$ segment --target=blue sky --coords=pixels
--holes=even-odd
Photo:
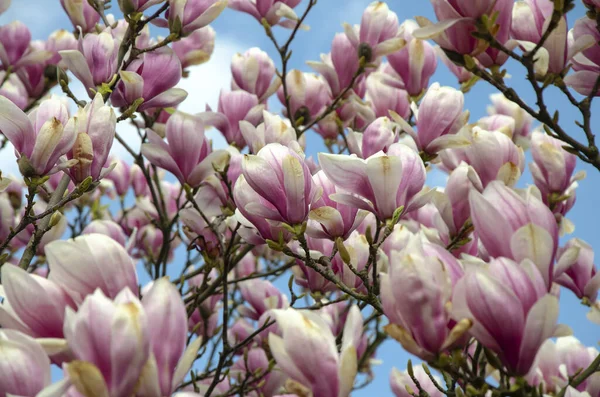
[[[210,62],[192,69],[191,76],[180,85],[190,93],[188,99],[180,109],[190,112],[203,111],[206,102],[215,108],[219,89],[228,88],[230,80],[229,62],[233,54],[244,51],[251,47],[259,47],[268,52],[278,65],[279,58],[258,22],[248,15],[227,9],[212,25],[217,33],[214,55]],[[305,22],[312,28],[309,32],[300,31],[292,47],[291,67],[307,71],[311,70],[303,63],[308,60],[318,60],[321,54],[329,51],[334,34],[342,31],[342,22],[359,23],[363,11],[371,0],[320,0]],[[60,28],[70,28],[70,24],[57,0],[13,0],[13,4],[7,12],[0,16],[0,25],[16,19],[23,21],[31,30],[34,39],[44,39],[53,31]],[[600,249],[600,235],[596,226],[600,223],[599,201],[596,195],[600,193],[600,173],[591,167],[579,163],[578,169],[585,169],[588,175],[577,191],[577,203],[568,216],[577,227],[573,237],[581,237],[595,248]],[[600,339],[600,327],[587,321],[585,317],[586,310],[568,290],[562,292],[560,321],[569,324],[582,342],[591,346],[596,345]],[[384,362],[375,369],[376,379],[367,389],[356,392],[354,396],[389,395],[388,375],[392,366],[404,369],[409,356],[394,342],[387,342],[379,349],[377,358]],[[389,7],[397,13],[401,21],[420,14],[434,20],[433,10],[428,0],[407,1],[401,0],[388,0]],[[466,106],[471,112],[471,122],[485,115],[490,93],[496,92],[480,81],[466,97]],[[581,138],[579,129],[573,122],[578,116],[559,92],[553,92],[548,101],[551,108],[560,109],[561,119],[566,130]],[[524,97],[528,103],[534,104],[533,95],[528,91],[523,71],[511,65],[508,72],[513,76],[510,82],[518,91],[528,93]],[[438,81],[443,85],[456,86],[456,81],[440,61],[437,72],[431,82]],[[314,155],[324,148],[319,138],[312,134],[307,138],[308,155]],[[0,155],[0,167],[5,173],[18,171],[7,164],[13,160],[11,151],[5,149]],[[570,15],[570,25],[585,13],[583,7],[579,5]],[[522,179],[521,184],[531,183],[531,178],[527,170]],[[288,31],[278,28],[275,33],[283,40]],[[299,14],[305,8],[304,0],[298,7]],[[123,151],[115,147],[116,155],[125,155]],[[597,101],[591,111],[599,110]],[[593,126],[598,128],[598,122],[594,119]]]

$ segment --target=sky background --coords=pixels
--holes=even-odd
[[[278,55],[258,22],[250,16],[227,9],[212,25],[217,33],[214,54],[208,63],[190,69],[190,77],[181,81],[180,86],[188,91],[189,97],[178,109],[192,113],[203,111],[207,103],[216,109],[219,91],[230,87],[230,60],[235,53],[243,52],[252,47],[259,47],[269,53],[276,65],[280,65]],[[320,54],[329,52],[334,33],[343,32],[342,23],[359,24],[363,10],[370,4],[369,0],[320,0],[305,22],[312,28],[308,32],[300,31],[292,45],[293,55],[290,61],[291,68],[311,71],[304,61],[320,59]],[[71,29],[71,24],[61,8],[58,0],[13,0],[13,4],[6,13],[0,16],[0,26],[16,19],[24,22],[30,29],[34,40],[45,40],[52,31],[62,28]],[[577,192],[577,203],[568,215],[576,227],[575,233],[568,237],[579,237],[591,244],[595,249],[600,248],[600,234],[598,228],[600,214],[598,210],[600,187],[600,173],[592,167],[580,163],[577,168],[587,170],[587,178],[581,182]],[[394,366],[404,370],[408,356],[396,342],[390,341],[381,346],[376,356],[383,363],[374,368],[376,380],[366,389],[355,392],[353,396],[391,395],[388,380],[389,371]],[[571,326],[575,334],[584,344],[597,347],[600,336],[600,326],[591,323],[584,317],[587,311],[569,291],[564,290],[561,295],[560,321]],[[425,0],[388,0],[388,6],[397,13],[400,21],[419,15],[435,20],[431,3]],[[465,107],[471,111],[471,123],[486,115],[486,109],[489,104],[489,95],[496,92],[484,82],[479,82],[465,98]],[[581,138],[581,131],[573,122],[579,117],[559,91],[548,90],[548,103],[551,108],[559,109],[563,127],[573,135]],[[512,77],[509,82],[531,104],[535,104],[522,70],[509,63],[508,69]],[[5,174],[18,174],[11,147],[0,151],[0,169]],[[431,81],[457,87],[456,79],[448,72],[443,64],[439,62],[437,71]],[[314,155],[325,148],[317,134],[309,134],[307,138],[307,155]],[[573,26],[574,20],[584,15],[585,8],[578,2],[577,8],[569,14],[569,27]],[[443,183],[444,176],[436,172],[429,178],[432,185]],[[287,38],[288,30],[275,27],[275,33],[281,42]],[[533,182],[527,169],[519,184],[523,186]],[[113,151],[115,155],[129,159],[123,149],[115,144]],[[213,133],[214,147],[223,146],[224,140]],[[119,125],[118,130],[122,135],[133,137],[134,133]],[[270,101],[271,111],[279,111],[280,107],[276,99]],[[308,1],[304,0],[296,9],[298,14],[302,13]],[[81,86],[73,90],[81,98],[85,97]],[[592,113],[598,110],[599,102],[592,106]],[[595,131],[598,126],[597,117],[592,124]],[[115,0],[112,11],[117,14],[117,4]],[[152,34],[161,34],[155,29]],[[528,163],[532,160],[528,153]]]

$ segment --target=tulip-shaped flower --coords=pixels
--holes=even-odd
[[[277,208],[253,189],[246,180],[242,174],[236,182],[233,193],[236,206],[237,206],[236,217],[243,226],[238,232],[246,242],[257,245],[264,244],[266,240],[280,241],[280,237],[287,241],[290,237],[288,232],[281,226],[263,217],[262,215],[251,212],[254,206],[259,205],[265,207],[268,211],[276,212]]]
[[[133,292],[137,292],[138,288],[135,264],[123,246],[111,238],[101,234],[88,234],[69,240],[54,241],[46,246],[46,254],[50,271],[49,280],[54,282],[66,291],[77,304],[81,303],[86,296],[92,294],[97,288],[110,298],[114,298],[122,289],[127,288]]]
[[[473,168],[465,163],[461,163],[458,167],[453,170],[449,176],[444,192],[448,199],[450,206],[451,216],[452,222],[445,222],[451,226],[450,232],[454,235],[463,227],[471,215],[469,200],[465,200],[471,190],[475,190],[479,192],[483,192],[483,187],[478,175]]]
[[[36,49],[30,46],[31,34],[26,25],[19,21],[14,21],[0,27],[0,69],[5,70],[10,67],[14,70],[21,67],[34,64],[41,64],[53,55],[46,51]]]
[[[259,103],[257,96],[242,90],[228,92],[224,91],[220,93],[217,112],[212,112],[207,105],[207,112],[198,114],[204,121],[206,125],[211,125],[221,132],[229,144],[234,144],[238,149],[242,149],[246,144],[244,137],[241,131],[240,122],[246,122],[255,127],[261,120],[265,105]]]
[[[598,272],[594,263],[594,253],[592,247],[588,244],[580,239],[574,238],[566,243],[566,245],[558,250],[557,257],[557,264],[554,272],[555,282],[569,289],[580,299],[586,298],[591,302],[595,302],[600,288],[600,273]]]
[[[390,84],[388,75],[383,72],[375,72],[370,74],[366,80],[366,99],[370,104],[374,112],[376,117],[388,117],[391,110],[406,120],[410,115],[411,111],[408,93],[404,90],[397,87],[393,84]]]
[[[321,54],[321,62],[310,61],[306,63],[324,77],[328,84],[334,97],[338,95],[351,84],[352,80],[359,69],[359,56],[353,44],[344,33],[337,33],[334,37],[330,54]],[[358,86],[364,81],[364,76],[360,76],[355,82],[354,88],[358,90]],[[363,96],[364,92],[358,95]]]
[[[527,260],[520,264],[503,258],[492,261],[488,269],[471,269],[456,285],[452,299],[453,316],[455,320],[471,319],[473,323],[470,333],[483,345],[497,354],[510,373],[517,375],[526,375],[533,365],[536,353],[544,341],[559,334],[562,330],[557,324],[559,306],[557,298],[547,292],[547,286],[541,274],[531,262]]]
[[[244,300],[249,306],[240,305],[237,309],[240,314],[253,320],[258,320],[263,314],[272,309],[284,309],[289,306],[287,297],[268,280],[256,279],[251,279],[239,283],[240,291]]]
[[[554,215],[534,193],[531,189],[521,193],[514,190],[499,181],[490,182],[482,194],[472,189],[469,195],[472,219],[476,234],[491,257],[507,257],[519,261],[526,259],[532,260],[541,272],[548,288],[552,285],[554,260],[558,242],[558,229]]]
[[[534,179],[535,184],[540,190],[545,203],[551,203],[553,198],[551,195],[558,196],[563,196],[567,191],[577,180],[582,178],[582,173],[573,176],[573,174],[577,161],[577,156],[563,149],[564,143],[540,131],[535,131],[531,137],[531,149],[534,162],[529,166]]]
[[[529,384],[537,386],[543,382],[545,390],[549,393],[555,392],[568,384],[569,379],[589,367],[593,360],[597,357],[599,353],[597,349],[593,347],[587,347],[573,336],[565,336],[556,338],[556,342],[549,340],[545,341],[537,354],[535,364],[526,378]],[[578,385],[577,390],[582,391],[588,391],[592,396],[597,394],[597,388],[598,374],[594,374]]]
[[[58,51],[69,50],[74,50],[78,48],[78,42],[73,33],[63,29],[55,31],[50,35],[45,43],[45,49],[52,53],[52,57],[46,62],[49,64],[60,64],[59,66],[67,68],[61,62],[61,57]]]
[[[275,73],[275,67],[273,62],[266,52],[255,47],[250,49],[243,54],[235,54],[232,59],[231,68],[233,80],[232,81],[232,89],[237,90],[242,90],[257,96],[262,104],[276,91],[280,84],[280,81],[277,77],[274,81]]]
[[[94,97],[92,90],[96,90],[104,83],[109,83],[117,71],[118,54],[120,42],[111,35],[110,31],[106,30],[98,34],[88,34],[84,36],[80,36],[77,50],[67,50],[59,51],[62,61],[66,66],[84,86],[90,97]]]
[[[400,27],[399,35],[406,41],[406,45],[398,51],[388,55],[387,59],[390,65],[401,78],[404,85],[404,89],[412,96],[418,96],[426,89],[429,84],[429,80],[435,71],[437,66],[437,59],[435,51],[432,45],[423,40],[417,39],[412,36],[412,32],[419,28],[418,24],[411,20],[406,20]]]
[[[169,8],[167,12],[168,24],[171,32],[177,34],[184,36],[188,35],[196,30],[206,26],[216,19],[227,5],[227,0],[169,0]]]
[[[381,151],[387,152],[389,148],[397,139],[397,134],[395,130],[399,127],[386,117],[379,117],[368,125],[363,133],[357,132],[350,130],[347,138],[349,150],[351,153],[355,154],[361,158],[366,159]]]
[[[32,338],[17,331],[6,329],[0,329],[0,396],[4,397],[8,395],[13,396],[35,396],[43,389],[51,383],[50,362],[47,355],[41,345]]]
[[[283,120],[280,116],[275,115],[263,109],[263,123],[255,127],[250,122],[243,120],[239,122],[239,129],[246,143],[253,154],[258,153],[265,145],[272,143],[279,143],[286,146],[293,141],[296,141],[296,133],[287,120]]]
[[[314,184],[310,170],[304,160],[304,156],[297,144],[287,147],[277,143],[273,143],[266,146],[255,155],[245,155],[242,165],[245,179],[252,189],[276,208],[274,209],[263,206],[258,202],[245,205],[245,210],[268,219],[285,222],[291,225],[302,224],[307,218],[310,206],[318,192]]]
[[[112,181],[116,192],[119,196],[124,196],[128,192],[131,182],[131,166],[124,160],[117,158],[113,157],[109,157],[106,162],[110,165],[115,164],[111,171],[105,176],[105,179]]]
[[[187,92],[182,89],[173,87],[180,81],[182,74],[182,68],[180,60],[173,50],[168,47],[163,47],[157,50],[145,53],[129,65],[126,70],[120,72],[121,79],[110,99],[115,107],[124,107],[133,105],[136,100],[143,99],[142,103],[136,109],[141,111],[146,109],[175,107],[187,97]]]
[[[321,188],[323,192],[321,197],[313,203],[309,217],[310,221],[308,226],[307,233],[314,238],[328,238],[334,240],[339,236],[344,240],[348,238],[353,231],[359,226],[368,213],[355,207],[339,203],[331,199],[330,195],[344,192],[333,184],[322,170],[313,176],[314,181],[316,186]]]
[[[260,22],[264,18],[271,26],[278,25],[288,28],[295,28],[297,24],[297,17],[293,10],[302,0],[269,0],[265,1],[241,0],[229,0],[228,4],[230,8],[249,14],[255,18]],[[282,20],[282,17],[287,18]]]
[[[175,53],[180,59],[181,65],[184,70],[191,66],[203,64],[209,60],[213,52],[216,32],[211,26],[206,26],[206,27],[196,30],[188,36],[172,44],[172,48]]]
[[[407,386],[411,389],[413,393],[419,395],[419,390],[407,371],[402,372],[393,367],[389,377],[390,384],[392,391],[396,397],[410,397],[414,394],[410,394],[407,390]],[[444,395],[435,385],[429,376],[425,371],[422,366],[416,366],[413,370],[414,377],[418,380],[420,387],[431,397],[443,397]],[[434,379],[439,385],[442,384],[440,379],[434,375]]]
[[[514,133],[512,137],[513,141],[520,146],[527,146],[527,144],[531,130],[531,126],[533,119],[527,112],[516,104],[509,100],[501,93],[490,95],[492,105],[488,107],[488,114],[493,115],[504,115],[512,117],[515,121]]]
[[[90,5],[88,1],[74,0],[60,0],[62,6],[74,27],[82,29],[83,33],[87,33],[93,31],[100,18],[99,13]]]
[[[62,338],[65,307],[75,308],[74,302],[56,283],[34,274],[30,274],[18,267],[7,263],[1,270],[4,294],[4,301],[0,308],[0,325],[5,328],[14,328],[39,338]]]
[[[600,90],[592,94],[598,76],[600,73],[600,54],[597,43],[600,38],[600,33],[596,28],[596,24],[593,19],[584,17],[577,20],[573,28],[569,33],[569,52],[572,57],[571,64],[574,73],[571,73],[565,77],[564,82],[569,86],[582,95],[591,95],[598,96]]]
[[[64,103],[56,97],[42,101],[41,105],[27,115],[8,99],[0,96],[0,130],[13,145],[19,157],[18,161],[21,172],[26,176],[42,176],[50,174],[73,165],[73,162],[62,162],[58,164],[59,158],[68,152],[72,147],[76,139],[75,132],[65,126],[69,119],[68,110]]]
[[[464,136],[458,133],[460,129],[466,125],[469,117],[469,111],[463,111],[464,97],[462,92],[451,87],[441,87],[438,83],[434,83],[427,91],[415,115],[418,134],[401,118],[394,116],[394,120],[400,123],[403,130],[410,134],[418,145],[419,149],[427,153],[434,154],[443,149],[468,146],[470,141]]]
[[[0,78],[6,82],[0,87],[0,96],[8,98],[11,101],[21,109],[25,109],[29,101],[29,95],[27,89],[17,74],[11,73],[5,81],[6,72],[0,70]]]
[[[277,363],[288,376],[309,390],[314,397],[347,397],[352,389],[357,369],[357,359],[356,346],[362,333],[362,317],[357,306],[353,306],[350,310],[343,333],[341,353],[338,353],[335,338],[325,320],[315,312],[291,309],[272,311],[282,335],[269,334],[269,346]]]
[[[77,312],[67,309],[64,327],[65,338],[76,360],[67,364],[66,371],[69,381],[83,395],[126,397],[133,395],[145,365],[150,355],[150,340],[148,322],[143,306],[130,290],[125,289],[113,300],[109,299],[99,290],[86,298]]]
[[[477,127],[473,127],[470,133],[465,133],[464,137],[471,143],[465,148],[460,148],[450,149],[441,154],[442,162],[450,168],[454,168],[451,164],[447,162],[449,155],[455,154],[459,160],[464,161],[473,167],[479,176],[484,187],[495,180],[499,180],[507,185],[512,186],[518,181],[525,167],[525,161],[523,149],[515,144],[508,136],[501,131],[497,130],[490,131]]]
[[[373,62],[381,57],[400,50],[405,43],[404,39],[398,34],[399,25],[397,16],[394,12],[390,11],[388,5],[382,1],[372,1],[363,13],[360,26],[358,32],[350,25],[344,23],[344,31],[350,41],[358,53],[359,57],[364,57],[365,62]]]
[[[291,114],[287,116],[293,119],[300,124],[306,124],[315,118],[324,110],[331,100],[332,96],[330,89],[326,81],[322,77],[308,73],[304,73],[298,70],[292,70],[285,76],[289,99],[290,108]],[[282,86],[277,91],[278,98],[282,104],[286,104]]]
[[[79,183],[90,176],[94,181],[101,179],[110,170],[104,167],[114,140],[116,129],[116,116],[111,106],[105,105],[101,94],[96,94],[93,100],[83,108],[79,108],[78,113],[70,119],[65,128],[65,132],[76,136],[75,142],[67,157],[78,162],[69,170],[73,182]]]
[[[196,357],[201,342],[200,338],[196,339],[185,349],[187,334],[187,313],[181,296],[173,284],[166,277],[154,282],[148,293],[145,293],[142,302],[143,309],[146,315],[148,327],[148,335],[150,342],[150,356],[146,371],[138,393],[144,396],[168,396],[180,385]]]
[[[422,191],[425,182],[426,172],[422,161],[416,152],[404,144],[395,143],[390,147],[387,154],[379,152],[366,159],[361,159],[354,156],[319,153],[319,162],[326,175],[336,186],[353,194],[341,193],[330,196],[332,200],[372,212],[382,221],[392,218],[396,210],[403,206],[405,214],[419,208],[427,202],[429,195],[426,191]]]
[[[495,24],[498,28],[491,28],[495,33],[495,39],[503,45],[509,40],[514,0],[477,0],[473,2],[461,0],[437,0],[432,2],[434,10],[439,22],[435,25],[425,17],[417,17],[417,21],[422,28],[413,32],[413,36],[422,39],[432,38],[444,49],[460,53],[475,56],[484,67],[489,67],[493,65],[501,65],[509,58],[506,54],[495,48],[482,46],[479,40],[471,34],[477,29],[476,24],[483,16],[489,17],[496,13]]]
[[[427,255],[424,244],[416,236],[403,251],[392,251],[390,259],[389,273],[381,274],[381,295],[384,312],[392,325],[388,332],[403,345],[406,350],[425,360],[433,359],[437,354],[453,346],[462,335],[469,329],[470,324],[467,320],[456,324],[451,321],[451,314],[448,309],[452,294],[453,278],[457,280],[462,272],[456,259],[450,255]],[[453,272],[458,275],[452,277]]]
[[[534,48],[535,45],[540,42],[550,22],[554,9],[553,1],[549,0],[520,0],[515,3],[512,13],[512,29],[511,34],[514,39],[528,43],[522,43],[524,49],[528,51]],[[568,29],[566,16],[563,16],[546,39],[543,46],[545,52],[539,51],[537,62],[542,62],[541,57],[547,58],[543,61],[547,66],[547,71],[554,73],[559,73],[565,68],[567,59],[567,33]]]
[[[174,174],[181,183],[185,183],[196,188],[208,175],[214,173],[213,164],[220,164],[228,159],[228,153],[222,150],[211,153],[209,143],[204,134],[204,122],[198,117],[181,112],[177,112],[168,119],[166,127],[166,137],[168,142],[163,141],[161,137],[152,130],[147,130],[149,143],[142,144],[142,153],[151,163]]]

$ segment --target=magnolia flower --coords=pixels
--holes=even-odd
[[[0,96],[0,130],[8,139],[12,143],[19,158],[18,162],[21,172],[26,176],[42,176],[54,173],[77,163],[77,161],[59,161],[60,157],[67,153],[73,146],[77,138],[75,131],[69,127],[67,122],[72,123],[69,119],[68,110],[64,103],[55,96],[42,102],[39,106],[27,115],[20,110],[15,104],[8,99]]]

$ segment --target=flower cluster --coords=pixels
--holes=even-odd
[[[584,0],[588,13],[572,23],[573,0],[431,0],[437,22],[424,17],[401,21],[385,2],[374,1],[365,8],[358,26],[345,23],[319,60],[307,62],[313,73],[292,68],[292,46],[318,2],[309,0],[118,0],[112,16],[107,0],[59,0],[74,31],[57,30],[44,41],[34,41],[26,25],[17,21],[0,26],[0,137],[4,158],[12,161],[21,177],[0,175],[0,397],[118,397],[285,396],[346,397],[378,376],[378,347],[391,338],[424,365],[391,370],[388,383],[395,396],[600,396],[600,353],[582,342],[587,335],[558,322],[564,293],[588,307],[589,328],[600,325],[600,280],[592,245],[575,235],[571,217],[579,183],[586,177],[580,162],[600,170],[592,120],[592,102],[600,93],[600,2]],[[212,58],[219,21],[229,14],[259,24],[276,51],[253,47],[232,56],[229,81],[216,96],[216,105],[189,110],[184,80]],[[550,109],[549,88],[580,112],[583,141]],[[524,78],[536,95],[535,106],[520,96],[506,77],[511,60],[525,69]],[[467,108],[469,91],[486,83],[495,88],[485,117]],[[447,67],[456,81],[436,82],[440,65]],[[11,1],[0,0],[0,14],[8,9]]]

